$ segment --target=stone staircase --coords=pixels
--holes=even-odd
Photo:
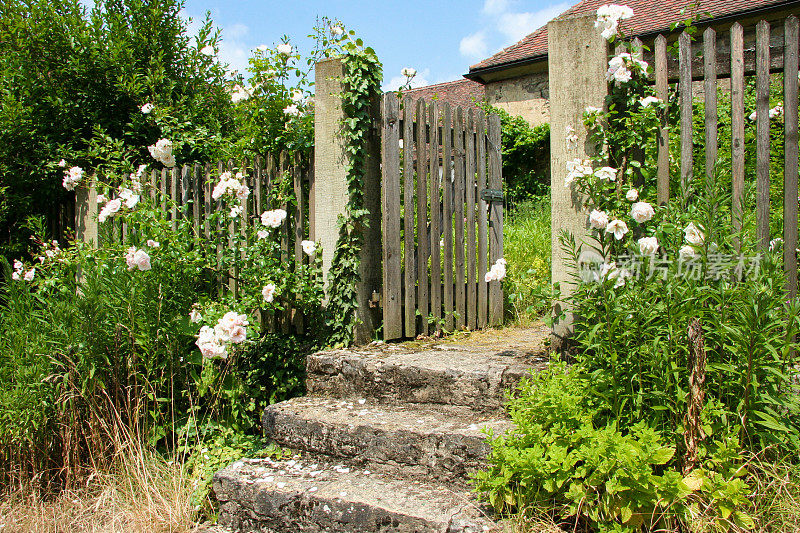
[[[278,444],[297,452],[290,460],[247,459],[236,462],[214,475],[214,491],[220,503],[219,524],[234,531],[291,532],[424,532],[473,533],[502,530],[502,526],[492,519],[490,511],[477,501],[468,484],[469,473],[480,467],[489,450],[482,428],[501,433],[513,427],[502,410],[506,391],[515,386],[526,372],[546,366],[548,359],[544,344],[548,331],[543,325],[534,328],[477,333],[460,342],[409,343],[402,345],[377,343],[361,349],[319,352],[307,359],[307,396],[272,405],[264,412],[263,425],[266,436]]]

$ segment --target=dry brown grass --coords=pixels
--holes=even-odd
[[[750,460],[752,475],[750,482],[754,489],[754,494],[752,499],[754,508],[753,514],[759,531],[773,533],[795,533],[800,531],[800,465],[793,465],[786,463],[776,464],[760,460],[756,457]]]
[[[188,474],[179,463],[166,460],[134,440],[122,445],[110,471],[95,473],[89,477],[84,488],[64,492],[55,497],[42,497],[29,491],[6,494],[0,503],[0,533],[12,533],[135,532],[159,532],[180,533],[196,531],[195,510],[191,502],[193,486]]]

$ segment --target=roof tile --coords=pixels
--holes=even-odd
[[[684,19],[691,13],[690,6],[697,6],[695,12],[700,14],[700,19],[726,16],[759,8],[784,5],[786,0],[700,0],[696,2],[684,0],[627,0],[622,2],[633,9],[635,15],[630,19],[622,21],[621,25],[627,35],[633,36],[658,31],[668,31],[671,23]],[[546,55],[548,50],[547,35],[546,24],[521,40],[471,67],[470,72]],[[598,7],[609,2],[609,0],[584,0],[562,13],[558,18],[595,12]],[[683,8],[687,8],[687,14],[680,14]]]

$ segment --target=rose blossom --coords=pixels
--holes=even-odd
[[[638,240],[638,242],[641,254],[650,256],[655,255],[658,249],[659,245],[656,237],[643,237]]]
[[[592,228],[602,230],[606,228],[609,222],[609,218],[607,213],[594,209],[590,214],[589,221],[590,219],[590,225]]]
[[[285,219],[287,215],[286,211],[282,209],[274,209],[276,210],[266,211],[261,215],[261,220],[263,225],[273,228],[277,228],[282,224]]]
[[[632,205],[631,216],[639,223],[643,223],[652,219],[655,213],[652,205],[646,202],[637,202]]]
[[[696,258],[698,255],[694,247],[690,245],[685,245],[680,248],[679,252],[680,260],[684,261]]]
[[[594,176],[601,180],[616,181],[617,170],[611,167],[602,167],[594,171]]]
[[[108,201],[105,205],[101,210],[98,216],[98,221],[102,223],[110,216],[116,214],[120,209],[122,205],[121,200],[119,198]]]
[[[696,226],[692,222],[684,229],[685,237],[686,241],[690,244],[698,246],[702,245],[705,237],[703,232]]]
[[[283,43],[278,45],[277,45],[276,49],[278,53],[283,55],[285,56],[289,56],[292,52],[292,45],[291,45],[287,43]]]
[[[301,243],[302,248],[305,253],[310,256],[314,254],[316,250],[316,243],[313,241],[307,240],[303,240]]]
[[[276,292],[276,285],[270,283],[264,286],[262,290],[262,295],[265,302],[271,303],[274,299]]]
[[[616,240],[621,240],[623,237],[629,230],[625,222],[619,219],[615,219],[608,224],[606,228],[606,233],[612,233]]]
[[[626,194],[626,199],[632,202],[635,202],[638,198],[639,192],[635,189],[630,189]]]

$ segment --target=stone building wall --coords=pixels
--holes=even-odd
[[[544,71],[525,75],[518,77],[491,82],[486,85],[486,97],[489,104],[497,106],[516,116],[521,116],[533,126],[536,126],[549,121],[549,100],[548,73]]]

